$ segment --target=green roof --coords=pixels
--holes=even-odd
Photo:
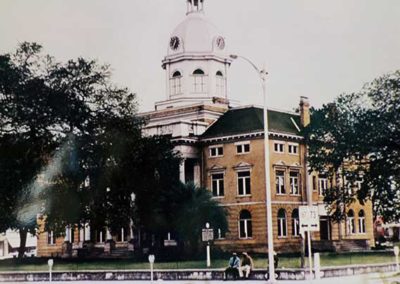
[[[263,108],[253,107],[238,108],[230,109],[208,128],[202,136],[204,138],[227,136],[255,132],[263,131],[264,126],[263,119]],[[296,126],[300,127],[300,116],[292,113],[290,113],[272,110],[268,110],[268,121],[269,131],[295,135],[299,135],[300,133]],[[296,125],[292,122],[296,122]]]

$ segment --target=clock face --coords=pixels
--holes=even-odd
[[[175,36],[171,38],[170,41],[170,46],[172,50],[177,50],[179,48],[180,44],[180,39],[176,36]]]
[[[216,40],[216,44],[218,48],[222,50],[223,49],[225,48],[225,41],[223,37],[219,36]]]

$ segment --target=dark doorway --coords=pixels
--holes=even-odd
[[[320,220],[320,239],[323,240],[330,240],[331,238],[331,229],[329,219],[328,217],[322,217],[321,215]]]

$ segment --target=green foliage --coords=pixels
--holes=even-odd
[[[400,216],[400,131],[398,125],[400,125],[400,71],[395,72],[381,77],[368,84],[358,93],[340,96],[332,103],[326,105],[312,113],[311,124],[305,129],[306,139],[309,146],[309,161],[312,169],[320,172],[327,171],[331,177],[336,179],[337,188],[330,189],[324,199],[332,205],[331,209],[335,211],[335,216],[339,219],[343,218],[344,211],[340,209],[357,199],[362,203],[369,199],[373,201],[375,214],[383,216],[388,221],[398,220]],[[357,191],[350,190],[357,180],[363,180],[361,189]]]
[[[45,230],[52,230],[56,236],[65,234],[65,227],[89,223],[92,229],[99,230],[107,226],[114,233],[125,227],[133,220],[135,227],[161,236],[167,232],[177,232],[181,240],[195,246],[205,222],[210,222],[222,229],[226,229],[226,213],[211,197],[207,190],[181,184],[178,177],[180,157],[167,137],[143,137],[141,130],[144,120],[136,116],[137,109],[136,96],[124,88],[118,88],[111,83],[109,67],[81,58],[64,63],[56,62],[52,57],[41,54],[41,46],[34,43],[22,43],[14,54],[0,55],[0,232],[9,228],[21,230],[21,243],[25,244],[26,232],[36,232],[36,216],[45,216]],[[22,244],[21,257],[24,249]]]

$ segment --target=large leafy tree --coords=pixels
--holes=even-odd
[[[29,43],[22,43],[14,54],[0,55],[0,231],[10,228],[19,230],[21,238],[20,256],[23,255],[27,231],[35,233],[37,215],[45,216],[45,230],[51,230],[57,235],[63,235],[66,227],[89,223],[92,228],[101,229],[106,226],[115,232],[133,220],[135,226],[158,235],[171,231],[180,233],[182,240],[194,242],[193,232],[197,236],[204,220],[218,220],[220,227],[225,228],[223,211],[204,190],[184,190],[178,178],[180,157],[167,137],[144,137],[140,131],[144,121],[136,116],[137,107],[135,96],[126,89],[114,86],[110,81],[109,68],[81,58],[63,63],[56,62],[52,57],[42,55],[40,45]],[[183,216],[192,216],[192,228],[184,222],[176,222]]]
[[[362,203],[368,200],[372,200],[374,207],[374,213],[382,216],[389,221],[400,220],[400,131],[398,126],[400,122],[400,70],[391,74],[385,75],[368,84],[358,93],[341,95],[333,102],[313,111],[311,123],[305,130],[306,135],[309,146],[309,159],[311,168],[320,172],[326,172],[335,181],[332,187],[328,189],[324,199],[330,204],[335,217],[340,220],[344,217],[344,206],[358,200]],[[362,181],[360,190],[350,190],[358,181]]]

